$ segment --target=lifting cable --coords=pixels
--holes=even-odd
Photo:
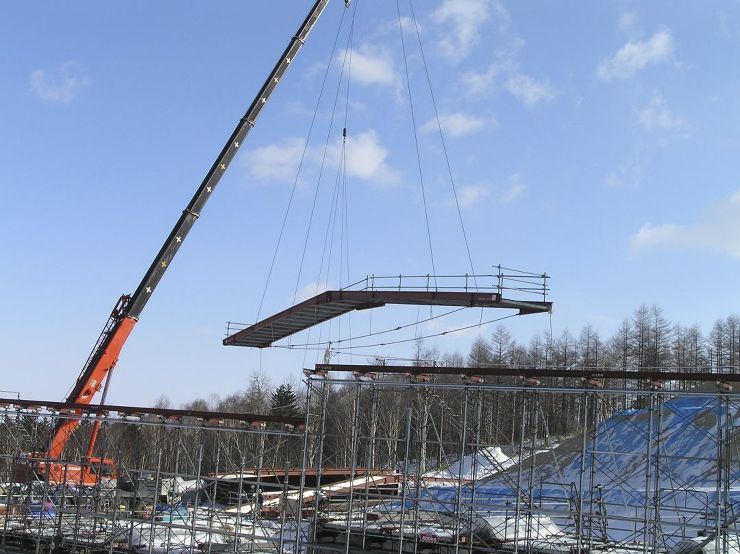
[[[318,177],[302,252],[294,292],[293,303],[296,303],[299,286],[307,251],[322,179],[328,155],[340,94],[345,73],[349,74],[351,70],[352,46],[359,0],[354,4],[347,42],[334,98],[328,131],[326,137]],[[325,234],[315,291],[317,295],[323,279],[325,283],[329,283],[329,274],[337,213],[339,186],[342,176],[345,172],[344,165],[346,161],[345,149],[346,145],[346,137],[347,113],[345,113],[345,119],[342,144],[339,159],[339,166],[332,196],[331,206]],[[326,261],[326,278],[323,277],[325,259]],[[329,254],[327,258],[327,245],[329,249]],[[312,329],[309,329],[309,341]],[[307,351],[304,355],[304,365],[307,353]]]
[[[346,47],[334,98],[332,110],[314,193],[294,290],[293,304],[296,303],[317,206],[321,183],[330,146],[343,79],[347,79],[342,140],[334,189],[331,195],[330,205],[315,294],[318,294],[322,281],[328,286],[338,216],[339,220],[339,284],[341,288],[343,276],[350,277],[349,240],[349,209],[347,179],[347,143],[351,78],[352,47],[358,6],[358,0],[353,7]],[[348,337],[342,338],[340,321],[338,340],[322,340],[324,324],[320,325],[318,342],[310,342],[312,328],[308,329],[307,341],[302,344],[274,345],[278,349],[304,349],[304,366],[308,350],[316,350],[318,358],[320,351],[312,346],[326,346],[330,351],[333,344],[340,344],[348,342],[348,346],[331,351],[340,354],[353,356],[356,349],[399,344],[442,336],[508,319],[516,314],[483,321],[483,309],[478,323],[441,332],[419,335],[418,324],[444,317],[465,308],[459,308],[434,316],[430,306],[430,316],[420,321],[417,310],[417,322],[373,332],[371,323],[370,332],[354,338],[352,334],[351,321],[347,322],[349,333]],[[437,286],[436,269],[428,203],[423,171],[407,50],[400,5],[400,0],[396,0],[396,7],[416,157],[424,214],[427,240],[435,287]],[[409,4],[433,109],[470,268],[477,288],[477,281],[471,252],[451,164],[415,12],[413,0],[409,0]],[[258,310],[258,321],[262,310],[268,287],[282,240],[309,145],[345,18],[344,9],[323,78],[320,92],[289,199]],[[373,344],[353,345],[352,339],[365,338],[401,330],[416,325],[415,337]],[[330,338],[332,321],[327,329]]]
[[[342,81],[348,61],[348,56],[350,52],[350,48],[345,48],[344,56],[335,95],[328,129],[318,175],[316,187],[311,209],[308,226],[305,238],[294,291],[293,304],[295,304],[306,255],[321,183],[328,153],[341,87]],[[354,28],[358,2],[355,2],[349,32],[348,43],[351,43],[354,32]],[[318,289],[320,279],[316,284]]]
[[[449,177],[458,217],[467,255],[470,271],[473,276],[474,286],[478,286],[470,247],[468,239],[453,173],[446,143],[440,119],[433,87],[424,49],[420,31],[414,9],[413,0],[408,0],[420,53],[430,97],[432,103],[433,109],[447,170]],[[481,307],[480,313],[479,324],[483,322],[483,310]]]
[[[317,117],[320,105],[323,95],[334,55],[343,24],[346,11],[343,10],[332,47],[331,53],[324,74],[319,94],[309,128],[307,138],[301,156],[297,172],[292,187],[273,254],[265,284],[261,297],[255,321],[259,321],[264,302],[284,233],[289,215],[295,195],[297,185],[307,153],[310,140]]]
[[[399,0],[396,0],[396,4],[400,37],[403,57],[410,111],[419,176],[421,190],[423,203],[428,243],[433,275],[435,275],[435,288],[436,286],[436,272],[432,241],[426,196],[426,192],[424,183],[421,159],[415,115],[406,50],[400,6]]]
[[[332,256],[334,252],[334,239],[336,230],[337,216],[340,206],[339,199],[341,191],[340,183],[344,168],[343,163],[344,157],[340,156],[339,166],[335,183],[333,195],[333,199],[329,216],[322,255],[322,266],[327,247],[328,245],[328,254],[326,264],[326,271],[324,277],[324,282],[328,284]],[[319,327],[319,341],[321,338],[325,325],[321,324]],[[328,321],[328,335],[331,337],[332,321]],[[322,268],[319,269],[319,280],[316,285],[321,281]],[[342,149],[345,149],[343,144]]]
[[[348,134],[350,97],[353,43],[350,40],[350,51],[347,78],[347,83],[345,101],[345,110],[343,136],[342,159],[344,170],[342,174],[343,222],[342,237],[344,241],[345,250],[343,255],[340,255],[340,269],[339,286],[342,287],[342,256],[346,265],[346,274],[347,284],[350,284],[349,231],[349,209],[347,179],[346,143]],[[347,322],[350,345],[352,338],[352,328],[351,323],[352,315],[350,312],[347,316]],[[340,333],[339,338],[341,338],[341,326]]]
[[[442,128],[436,101],[433,90],[430,74],[425,55],[420,32],[413,4],[413,0],[409,0],[410,7],[420,52],[425,72],[426,79],[431,99],[441,143],[453,193],[467,254],[470,269],[473,276],[474,282],[477,288],[476,275],[461,209],[447,148]]]

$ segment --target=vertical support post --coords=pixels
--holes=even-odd
[[[722,392],[718,391],[716,397],[716,476],[715,499],[715,523],[714,552],[718,553],[721,552],[723,523],[722,510],[722,487],[724,479],[723,454],[723,427],[722,422],[723,418],[722,399]]]
[[[526,551],[531,553],[531,546],[533,542],[532,532],[534,523],[533,519],[534,501],[534,491],[535,487],[534,482],[536,464],[537,444],[538,431],[539,399],[538,392],[534,389],[530,394],[531,398],[530,417],[530,462],[528,472],[528,489],[527,512],[526,535]],[[537,523],[539,526],[539,518]]]
[[[409,463],[411,444],[412,416],[412,402],[407,402],[406,415],[405,449],[404,464],[404,474],[406,478],[403,484],[401,504],[401,512],[399,520],[399,538],[398,553],[402,554],[404,545],[405,531],[405,521],[406,505],[408,497],[408,489]]]
[[[191,525],[190,530],[190,541],[189,552],[192,554],[193,550],[193,546],[196,541],[196,528],[197,514],[199,506],[199,496],[196,492],[194,500]],[[200,435],[196,476],[196,491],[199,489],[201,482],[201,476],[203,456],[202,430],[198,430]]]
[[[358,377],[355,386],[354,411],[353,415],[351,446],[350,489],[347,498],[347,510],[345,550],[345,554],[349,554],[352,525],[354,494],[354,483],[357,465],[357,452],[358,436],[360,424],[360,406],[362,383]]]
[[[211,554],[214,533],[213,528],[214,510],[213,508],[216,503],[218,493],[218,489],[220,466],[221,447],[220,442],[220,434],[217,430],[213,430],[215,447],[216,453],[213,487],[213,497],[211,500],[211,506],[209,507],[208,520],[208,530],[207,534],[208,538],[208,545],[207,554]]]
[[[522,478],[523,471],[524,436],[526,425],[528,402],[528,392],[524,389],[521,390],[521,400],[519,448],[519,455],[517,477],[517,486],[515,492],[516,496],[515,505],[514,538],[514,543],[513,545],[515,554],[519,552],[519,534],[521,514]]]
[[[467,533],[468,553],[472,554],[473,550],[474,534],[474,518],[476,511],[476,493],[478,485],[478,460],[481,453],[481,436],[482,410],[483,400],[481,387],[475,388],[476,397],[475,401],[476,405],[475,434],[473,449],[472,472],[471,494],[470,505],[468,512],[468,529]]]
[[[416,402],[419,406],[419,418],[421,421],[419,432],[419,452],[417,466],[417,473],[415,481],[414,520],[414,535],[415,539],[413,547],[414,554],[417,552],[419,540],[419,520],[420,516],[419,507],[420,499],[422,488],[422,477],[426,470],[426,424],[426,396],[427,386],[416,389]]]
[[[306,468],[308,459],[309,443],[309,432],[311,420],[310,418],[311,412],[312,388],[309,380],[307,381],[306,388],[305,411],[303,437],[303,450],[301,460],[301,468],[299,484],[299,512],[296,519],[296,554],[301,551],[302,535],[301,531],[302,523],[302,516],[304,501],[306,474]],[[318,520],[318,514],[315,510],[312,525],[315,526]],[[317,499],[319,494],[318,488],[314,494]]]
[[[376,386],[373,381],[370,386],[369,402],[370,415],[368,447],[365,450],[365,460],[366,469],[371,470],[375,469],[375,453],[376,413]],[[370,495],[370,484],[372,478],[373,488],[377,485],[370,475],[366,475],[364,487],[364,495],[362,505],[362,512],[364,516],[361,539],[360,550],[364,551],[367,550],[367,513]]]
[[[732,511],[731,496],[731,476],[733,475],[732,460],[733,445],[732,441],[735,436],[733,429],[733,418],[731,417],[730,402],[730,398],[727,394],[723,396],[724,402],[724,454],[723,459],[724,469],[723,496],[723,512],[722,525],[724,530],[723,537],[722,554],[729,554],[730,548],[730,539],[729,528]],[[738,545],[738,538],[735,534],[735,544]]]
[[[45,513],[46,497],[50,498],[49,491],[49,468],[50,461],[47,454],[46,461],[46,467],[43,490],[40,500],[39,525],[38,533],[36,539],[36,554],[39,554],[41,546],[41,538],[43,534],[43,523],[45,519]]]
[[[575,519],[576,533],[576,552],[579,554],[584,550],[584,530],[585,524],[584,503],[585,465],[586,461],[588,428],[588,403],[589,397],[587,389],[585,387],[582,395],[581,414],[582,430],[581,453],[579,472],[579,478],[577,512]],[[593,483],[589,485],[592,487]]]
[[[591,444],[590,451],[590,467],[588,524],[586,531],[587,543],[590,547],[594,541],[594,523],[595,507],[597,503],[594,497],[594,492],[597,486],[596,479],[597,475],[598,453],[597,443],[598,439],[599,411],[601,407],[599,394],[596,390],[591,393],[590,413],[589,417],[590,421],[590,440]]]
[[[174,476],[179,476],[179,469],[180,449],[178,448],[176,452],[175,457]],[[171,545],[172,539],[172,528],[170,525],[167,529],[166,538],[167,550],[169,551]],[[178,445],[182,444],[178,439]],[[175,481],[173,479],[173,490]],[[182,523],[188,523],[186,521]]]
[[[68,473],[68,465],[64,465],[63,475],[62,492],[61,499],[58,503],[57,507],[58,515],[57,535],[62,538],[62,531],[63,515],[66,510],[67,477]],[[11,504],[8,502],[8,506]]]
[[[79,473],[79,481],[76,493],[75,504],[75,515],[74,524],[73,541],[73,545],[77,546],[78,542],[78,535],[80,527],[82,492],[84,488],[83,485],[83,474],[81,470]],[[47,469],[48,467],[48,457],[47,459]],[[67,465],[68,461],[64,463]],[[47,480],[48,478],[48,471],[47,473]]]
[[[261,495],[261,486],[262,472],[264,460],[265,438],[264,430],[261,425],[256,427],[257,439],[257,463],[256,480],[252,487],[253,523],[253,536],[250,548],[250,552],[254,552],[255,544],[257,537],[257,530],[258,526],[262,526],[261,519],[261,505],[260,501]]]
[[[324,444],[326,427],[326,417],[328,398],[328,384],[322,380],[321,387],[320,410],[319,414],[320,420],[319,431],[318,458],[316,466],[316,481],[315,512],[318,515],[316,520],[318,524],[318,516],[321,490],[321,481],[323,461]],[[318,526],[316,523],[313,529],[311,542],[315,543],[317,539],[317,534]],[[308,385],[311,386],[312,380],[309,376],[307,380]]]
[[[233,541],[232,547],[233,552],[237,552],[239,549],[239,544],[241,540],[240,534],[243,516],[242,514],[243,492],[244,469],[245,463],[243,453],[239,450],[239,473],[237,505],[237,514],[235,519]],[[237,435],[237,442],[239,437]]]
[[[14,492],[15,488],[14,488],[16,479],[15,478],[17,472],[18,458],[21,454],[27,450],[26,445],[17,438],[15,442],[19,445],[17,452],[13,451],[11,460],[9,466],[9,474],[7,477],[6,482],[14,484],[12,489],[11,487],[11,492]],[[2,550],[6,552],[6,540],[8,532],[8,520],[10,516],[10,510],[7,509],[4,516],[2,542]],[[20,418],[16,416],[16,418],[13,432],[17,433],[17,429],[20,424]],[[5,412],[6,424],[9,417],[7,412]],[[8,501],[9,505],[12,498],[9,492]]]
[[[418,466],[420,476],[426,472],[427,450],[428,428],[429,411],[428,398],[428,388],[425,386],[419,389],[418,396],[420,403],[420,457]]]
[[[463,465],[465,453],[465,448],[467,440],[467,424],[469,404],[469,388],[467,384],[464,386],[462,424],[458,461],[459,459],[459,466],[458,477],[455,512],[453,521],[455,526],[454,532],[455,538],[454,553],[458,554],[460,541],[460,529],[462,528],[461,519],[463,486]]]
[[[286,522],[291,514],[289,512],[294,510],[294,506],[291,506],[288,493],[289,485],[290,451],[286,443],[285,452],[283,485],[281,497],[282,499],[282,509],[280,515],[281,519],[279,545],[278,544],[279,552],[284,552],[285,536]],[[278,436],[278,448],[276,448],[275,461],[276,466],[279,450],[279,443],[282,437]],[[295,523],[295,512],[292,515]],[[299,503],[298,510],[302,509]],[[284,441],[287,443],[287,439]]]
[[[369,468],[375,468],[376,446],[377,424],[377,394],[378,394],[376,386],[374,382],[371,386],[370,403],[370,416],[369,445]]]
[[[156,527],[156,517],[155,519],[156,510],[159,494],[162,451],[161,448],[158,448],[157,457],[157,467],[155,477],[155,484],[153,494],[152,510],[150,518],[150,531],[148,545],[148,552],[151,554],[155,537]],[[160,447],[159,440],[157,446]],[[171,518],[171,512],[170,514],[170,520]]]
[[[652,475],[652,454],[654,407],[654,392],[652,386],[648,394],[648,415],[649,413],[647,428],[646,457],[646,464],[644,494],[643,511],[643,554],[649,554],[650,533],[649,520],[651,503],[650,500],[650,495]]]
[[[663,398],[661,394],[656,394],[656,413],[657,425],[655,441],[656,445],[655,450],[655,463],[654,476],[653,499],[653,527],[652,552],[658,552],[659,533],[662,533],[661,514],[661,489],[660,485],[661,475],[661,454],[662,452],[663,430],[662,426],[663,422]]]

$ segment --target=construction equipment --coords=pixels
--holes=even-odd
[[[69,404],[89,404],[105,382],[104,403],[112,369],[117,363],[121,350],[139,318],[142,311],[219,182],[263,108],[302,46],[330,0],[316,0],[300,27],[281,56],[249,108],[239,122],[157,254],[134,293],[120,297],[65,402]],[[19,469],[30,469],[36,477],[54,482],[73,482],[83,484],[96,484],[102,476],[115,478],[115,463],[112,459],[92,457],[101,421],[95,420],[86,455],[80,464],[63,464],[59,461],[70,437],[81,422],[76,412],[58,417],[50,439],[45,449],[19,457]]]

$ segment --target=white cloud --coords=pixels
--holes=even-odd
[[[642,181],[644,172],[644,165],[641,158],[637,155],[629,158],[622,163],[617,170],[608,174],[603,181],[603,185],[608,188],[635,188],[639,187]]]
[[[508,24],[509,14],[498,0],[442,0],[442,2],[432,14],[433,21],[445,30],[442,37],[438,41],[442,54],[450,60],[458,61],[467,56],[470,51],[480,40],[480,29],[491,17],[492,10],[500,26],[504,27]]]
[[[649,65],[667,61],[672,57],[674,50],[674,40],[669,29],[661,29],[646,41],[628,41],[613,57],[602,60],[597,68],[597,74],[600,79],[607,81],[618,79],[624,80],[630,78],[638,71],[643,69]]]
[[[346,170],[348,175],[372,182],[378,185],[389,185],[399,183],[401,174],[386,163],[388,151],[380,142],[377,134],[373,129],[348,138],[346,154]]]
[[[32,92],[42,100],[54,103],[70,103],[78,94],[84,88],[90,84],[91,78],[83,66],[76,61],[70,60],[50,69],[34,69],[30,75],[30,84]]]
[[[348,176],[355,177],[381,186],[395,184],[400,181],[400,173],[389,165],[386,160],[389,152],[382,144],[377,134],[373,129],[348,137],[346,145],[346,172]],[[252,178],[262,182],[293,182],[296,176],[305,144],[304,140],[299,138],[288,138],[279,143],[269,145],[248,151],[245,156],[248,173]],[[318,173],[318,167],[324,157],[324,147],[310,146],[306,152],[302,172],[304,176]],[[338,167],[341,150],[341,140],[329,146],[325,162],[328,167]]]
[[[506,85],[507,90],[520,101],[526,107],[530,107],[542,102],[551,100],[554,96],[552,90],[548,81],[540,82],[531,77],[521,74],[515,74],[508,78]]]
[[[406,16],[401,16],[401,26],[405,35],[407,34],[410,36],[416,36],[417,26],[420,34],[424,31],[423,26],[417,21],[410,17]],[[396,20],[391,24],[394,28],[394,34],[398,32],[398,21]]]
[[[657,225],[645,223],[631,239],[630,243],[633,251],[639,251],[665,247],[700,250],[740,258],[740,189],[723,201],[712,206],[699,216],[696,222],[686,225],[668,223]]]
[[[467,92],[476,95],[482,94],[490,90],[494,85],[496,77],[500,74],[500,68],[496,65],[491,65],[488,69],[481,72],[468,71],[462,74],[461,81]]]
[[[468,71],[463,73],[460,78],[460,83],[465,92],[473,96],[491,95],[504,90],[513,96],[526,107],[531,107],[540,103],[552,100],[555,96],[555,92],[548,79],[538,79],[519,71],[518,59],[520,51],[523,46],[523,41],[516,41],[509,48],[500,50],[495,53],[495,61],[485,69],[481,71]]]
[[[298,291],[295,298],[295,303],[299,303],[314,297],[315,296],[333,288],[333,285],[324,281],[320,282],[315,281],[307,284]],[[288,302],[293,303],[292,297]]]
[[[618,23],[618,27],[621,32],[628,33],[634,31],[637,25],[638,17],[636,12],[624,12],[620,17]]]
[[[509,205],[517,201],[527,190],[527,185],[524,183],[520,174],[516,173],[511,175],[508,179],[498,199],[501,204]]]
[[[654,225],[647,223],[642,226],[638,232],[633,237],[631,241],[633,249],[638,249],[649,248],[664,243],[673,241],[679,237],[681,231],[679,227],[673,224]]]
[[[665,100],[659,95],[655,95],[648,105],[636,112],[635,124],[642,127],[646,130],[651,132],[657,130],[679,131],[686,128],[687,124],[684,118],[674,113],[669,109]]]
[[[463,186],[460,190],[458,196],[459,204],[461,208],[470,208],[476,205],[486,197],[489,196],[489,191],[487,187],[483,186]]]
[[[351,75],[352,79],[362,84],[369,85],[380,85],[393,86],[398,84],[399,80],[395,71],[393,60],[389,54],[384,52],[374,51],[369,47],[365,46],[358,49],[353,49],[349,51],[343,50],[338,53],[337,60],[340,66],[344,61],[346,55],[348,60],[351,54]]]
[[[432,118],[423,125],[421,129],[423,133],[432,133],[437,132],[440,125],[444,134],[453,138],[457,138],[474,133],[483,129],[486,123],[484,119],[468,114],[459,112],[455,113],[443,113],[439,114],[439,126],[436,118]],[[490,122],[495,125],[495,119]]]
[[[289,138],[278,144],[274,144],[250,150],[245,155],[247,168],[251,177],[264,182],[279,181],[292,182],[295,178],[305,143],[303,139],[297,138]]]

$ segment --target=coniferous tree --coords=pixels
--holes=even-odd
[[[272,415],[294,417],[298,414],[298,400],[297,396],[288,382],[279,386],[273,393],[271,399],[271,406],[270,411]]]

